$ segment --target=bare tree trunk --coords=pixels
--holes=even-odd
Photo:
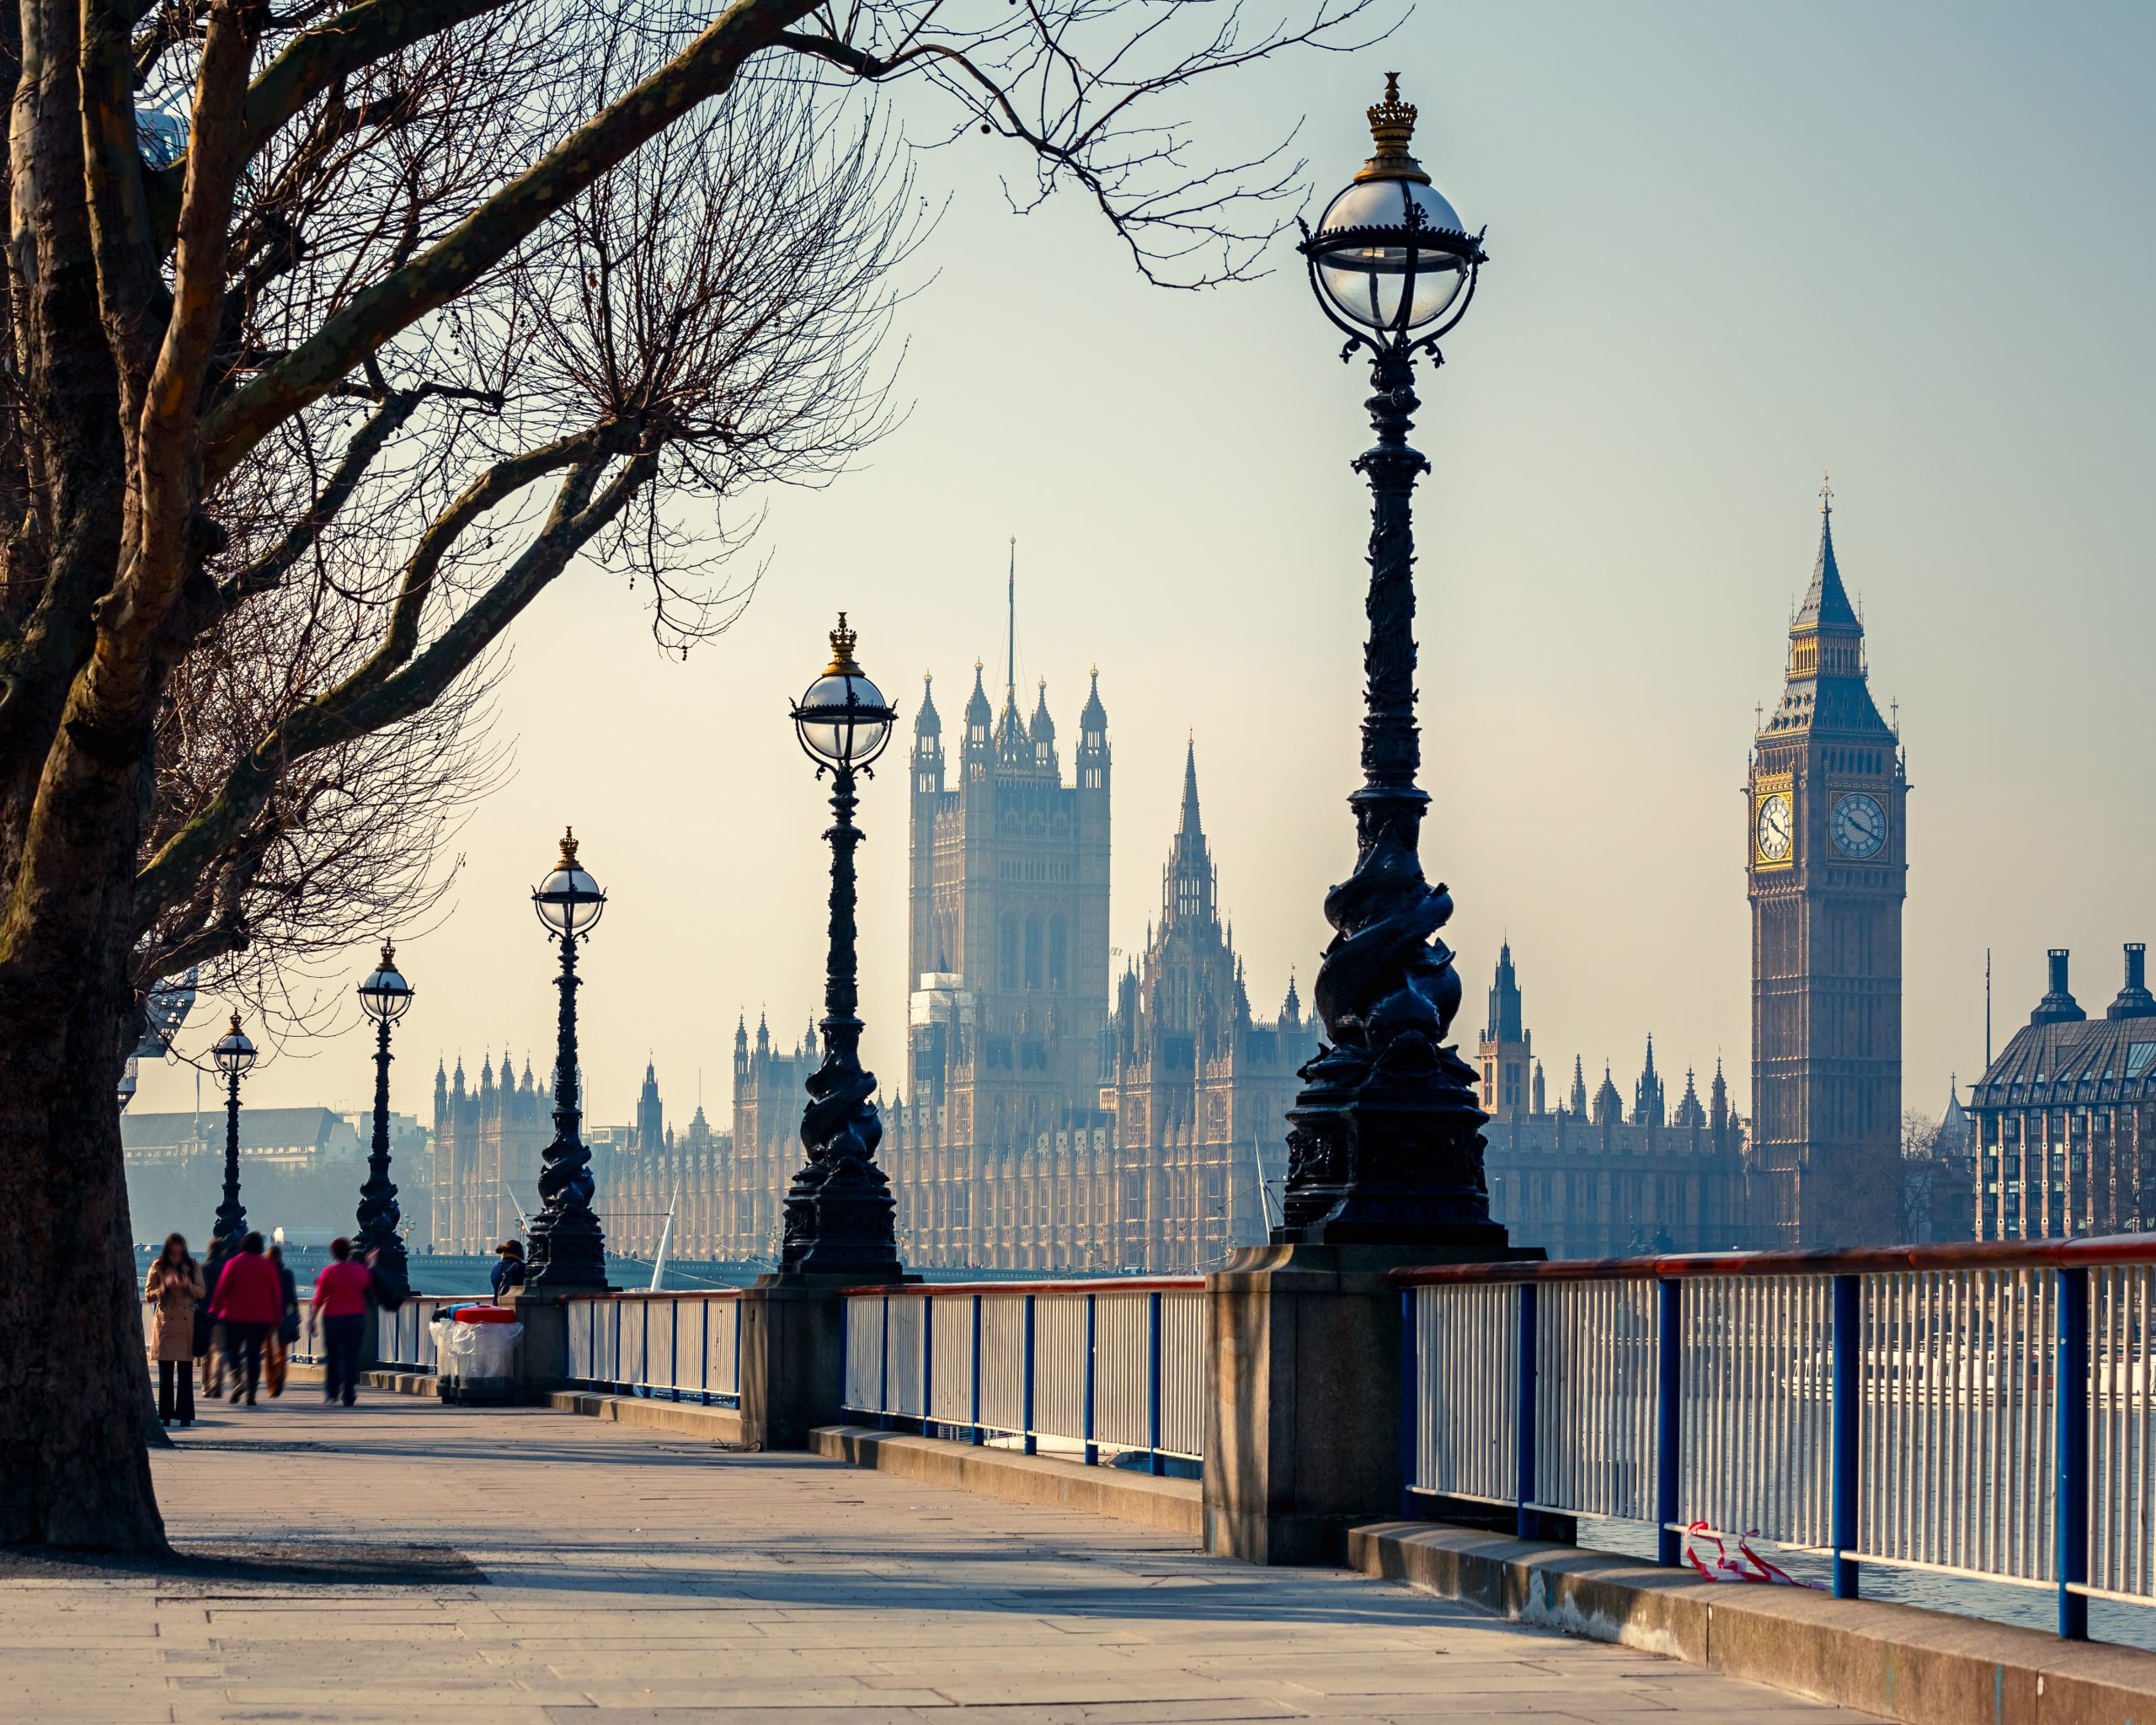
[[[145,1350],[114,1090],[117,1076],[118,967],[107,966],[108,985],[74,993],[0,986],[0,1044],[10,1050],[8,1082],[0,1087],[0,1544],[37,1543],[126,1552],[163,1551],[164,1530],[152,1493],[144,1426]]]

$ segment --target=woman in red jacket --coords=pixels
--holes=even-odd
[[[282,1283],[276,1268],[264,1255],[264,1238],[252,1231],[243,1238],[239,1251],[226,1261],[211,1295],[211,1312],[224,1327],[226,1353],[235,1366],[235,1381],[229,1401],[255,1405],[264,1338],[281,1316],[284,1298]]]

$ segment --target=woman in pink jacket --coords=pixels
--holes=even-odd
[[[356,1373],[372,1276],[368,1266],[352,1258],[350,1241],[339,1237],[330,1243],[331,1262],[317,1278],[312,1303],[321,1326],[326,1358],[324,1401],[349,1407],[355,1404]]]

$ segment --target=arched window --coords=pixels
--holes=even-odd
[[[1032,990],[1041,988],[1043,979],[1042,932],[1038,917],[1027,917],[1024,931],[1024,981],[1026,988]]]
[[[1059,994],[1069,988],[1068,969],[1068,936],[1066,922],[1059,916],[1050,924],[1049,959],[1049,989]]]
[[[999,920],[999,967],[1001,986],[1006,990],[1015,990],[1019,985],[1017,934],[1014,919],[1007,914]]]

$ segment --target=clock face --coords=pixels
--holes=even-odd
[[[1867,859],[1880,852],[1886,835],[1886,816],[1880,803],[1870,795],[1860,793],[1843,796],[1835,805],[1831,820],[1831,832],[1837,847],[1844,856],[1859,860]]]
[[[1789,859],[1793,842],[1793,821],[1790,798],[1785,793],[1777,793],[1763,798],[1759,804],[1757,820],[1756,839],[1759,856],[1767,862],[1779,862]]]

